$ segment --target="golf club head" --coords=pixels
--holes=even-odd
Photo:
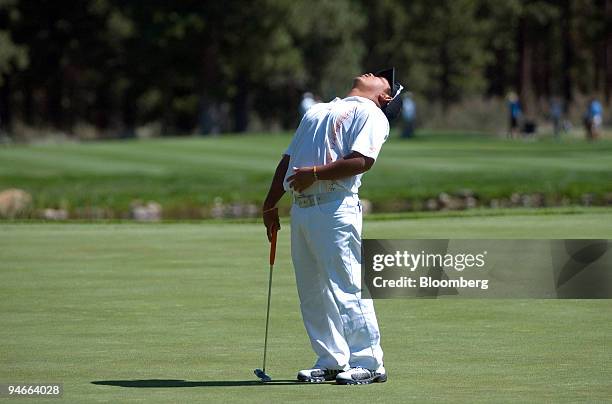
[[[260,369],[258,368],[254,370],[254,374],[261,379],[262,382],[268,382],[272,381],[271,377],[266,374],[262,369]]]

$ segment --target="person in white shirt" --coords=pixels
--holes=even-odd
[[[362,175],[371,168],[389,134],[389,121],[397,116],[401,108],[401,85],[395,82],[395,69],[390,69],[374,74],[368,73],[355,78],[347,97],[313,105],[305,114],[277,168],[263,206],[263,219],[269,240],[280,227],[276,205],[286,191],[292,194],[293,202],[291,213],[291,252],[304,324],[317,358],[312,368],[299,371],[297,377],[300,382],[321,382],[335,379],[338,384],[364,384],[387,381],[387,375],[383,365],[383,352],[380,345],[380,334],[372,299],[361,299],[361,245],[362,211],[358,195]]]

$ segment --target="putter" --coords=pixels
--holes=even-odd
[[[267,301],[267,308],[266,319],[265,336],[264,345],[263,362],[262,369],[258,368],[254,370],[254,374],[261,379],[262,382],[269,382],[272,380],[270,376],[266,374],[266,363],[267,345],[268,337],[269,317],[270,311],[271,291],[273,268],[275,257],[276,249],[277,231],[275,230],[272,234],[270,249],[269,262],[270,266],[269,271],[268,296]]]

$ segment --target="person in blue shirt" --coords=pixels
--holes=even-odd
[[[509,114],[510,122],[508,136],[510,138],[517,138],[519,133],[519,121],[522,115],[522,110],[520,102],[518,96],[514,92],[510,92],[508,96],[508,102]]]
[[[587,140],[594,140],[599,137],[599,133],[603,119],[603,109],[601,104],[596,98],[591,98],[587,107],[587,111],[585,113],[585,121]]]
[[[600,102],[593,98],[591,101],[591,105],[589,105],[589,113],[591,116],[593,136],[595,140],[599,135],[599,129],[601,128],[601,124],[603,120],[603,109]]]

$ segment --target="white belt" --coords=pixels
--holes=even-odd
[[[329,192],[325,193],[308,195],[298,195],[294,194],[293,198],[293,202],[301,208],[305,208],[338,200],[342,199],[353,194],[345,192]]]

